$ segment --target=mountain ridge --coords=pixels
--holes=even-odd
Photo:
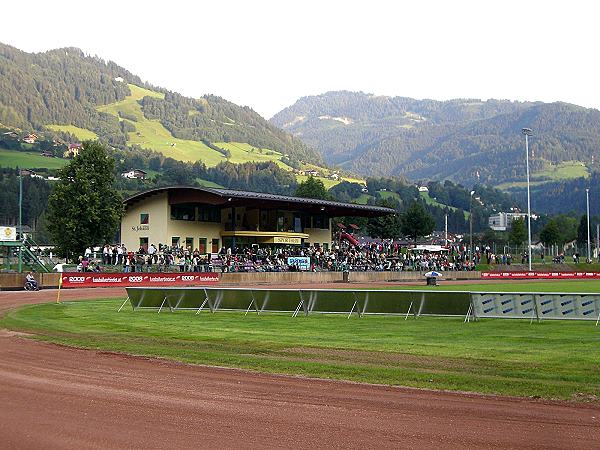
[[[11,46],[0,43],[0,123],[24,129],[42,130],[47,125],[69,125],[89,130],[97,134],[101,140],[121,149],[128,147],[128,136],[136,126],[132,121],[103,112],[99,108],[125,100],[131,93],[128,83],[163,94],[163,99],[141,98],[144,114],[152,115],[152,119],[160,121],[174,137],[213,142],[241,142],[262,148],[268,148],[286,155],[293,163],[304,160],[323,164],[319,153],[291,135],[269,123],[251,108],[239,106],[218,96],[208,95],[196,100],[144,82],[140,77],[113,62],[94,56],[86,55],[83,50],[69,47],[37,53],[28,53]]]
[[[522,127],[533,128],[531,165],[534,172],[565,161],[578,160],[591,167],[593,155],[600,141],[600,111],[563,102],[550,103],[503,100],[456,99],[444,101],[411,99],[407,97],[376,96],[362,92],[342,91],[331,91],[320,95],[303,97],[271,118],[272,122],[299,137],[322,152],[326,161],[363,174],[389,176],[403,175],[411,179],[449,179],[460,182],[497,184],[521,179],[524,175],[524,143],[520,132]]]

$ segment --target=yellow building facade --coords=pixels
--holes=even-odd
[[[327,248],[332,246],[332,218],[343,216],[379,216],[395,212],[388,208],[360,205],[234,190],[179,186],[144,191],[124,200],[125,211],[121,224],[121,241],[130,251],[153,244],[158,248],[159,244],[189,248],[193,250],[198,249],[201,254],[216,253],[223,247],[230,248],[301,245],[316,245]]]

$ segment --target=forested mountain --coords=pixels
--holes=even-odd
[[[0,123],[30,131],[41,130],[47,125],[74,126],[94,132],[100,139],[116,147],[126,148],[131,132],[135,130],[134,117],[119,112],[119,116],[100,111],[99,107],[121,101],[131,95],[130,85],[134,85],[160,93],[160,98],[147,96],[139,100],[146,118],[157,119],[174,136],[194,141],[219,142],[243,142],[261,148],[267,148],[286,155],[292,160],[303,160],[318,163],[322,162],[319,153],[294,137],[272,125],[249,107],[241,107],[216,96],[207,95],[199,99],[192,99],[144,84],[140,78],[112,62],[87,55],[77,48],[64,48],[41,53],[27,53],[0,43]]]
[[[546,183],[539,185],[535,185],[531,187],[531,201],[533,210],[542,212],[546,214],[558,214],[572,212],[583,215],[586,211],[586,188],[590,188],[590,216],[600,215],[600,204],[598,201],[598,194],[597,187],[600,186],[600,172],[593,172],[589,178],[580,178],[555,182]],[[526,189],[520,187],[509,190],[512,197],[521,204],[525,204],[526,200]]]
[[[533,128],[535,134],[531,139],[532,172],[547,170],[555,164],[565,161],[581,161],[589,168],[600,143],[600,111],[564,103],[516,102],[497,100],[460,99],[447,101],[419,100],[401,97],[376,96],[362,93],[340,91],[302,98],[273,117],[272,122],[321,150],[326,161],[360,173],[374,175],[404,175],[410,179],[449,179],[468,184],[480,183],[493,184],[523,180],[525,171],[524,158],[524,141],[520,132],[523,127]]]

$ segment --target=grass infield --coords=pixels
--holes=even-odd
[[[425,317],[416,319],[386,316],[347,317],[339,315],[315,315],[293,318],[288,314],[243,315],[239,312],[205,312],[195,316],[193,312],[160,313],[127,309],[116,313],[121,300],[107,300],[26,306],[8,313],[0,324],[5,327],[34,334],[36,339],[73,346],[166,358],[191,363],[244,368],[266,372],[406,386],[532,397],[597,401],[600,391],[600,331],[593,322],[547,321],[530,325],[528,321],[491,319],[464,324],[462,318],[439,318]]]

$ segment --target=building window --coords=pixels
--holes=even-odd
[[[198,249],[200,254],[205,254],[207,249],[207,238],[201,238],[203,237],[199,238],[199,245]]]
[[[171,242],[171,246],[174,247],[178,247],[180,242],[180,237],[172,237]]]
[[[205,222],[212,222],[221,223],[221,212],[218,207],[208,206],[203,205],[198,207],[198,220]]]
[[[312,222],[313,228],[322,229],[328,229],[329,227],[329,220],[327,216],[322,214],[318,215],[314,215],[312,219]]]
[[[214,253],[218,253],[219,251],[219,239],[212,239],[212,247],[211,252]]]
[[[192,204],[178,204],[176,205],[171,205],[171,214],[170,216],[171,220],[176,220],[195,221],[195,206]]]
[[[144,252],[147,252],[149,239],[148,237],[141,237],[139,238],[140,248],[143,248]]]
[[[149,224],[149,214],[147,213],[144,213],[140,214],[140,224]]]
[[[186,237],[185,242],[185,247],[190,249],[193,250],[193,244],[194,240],[193,237]]]

